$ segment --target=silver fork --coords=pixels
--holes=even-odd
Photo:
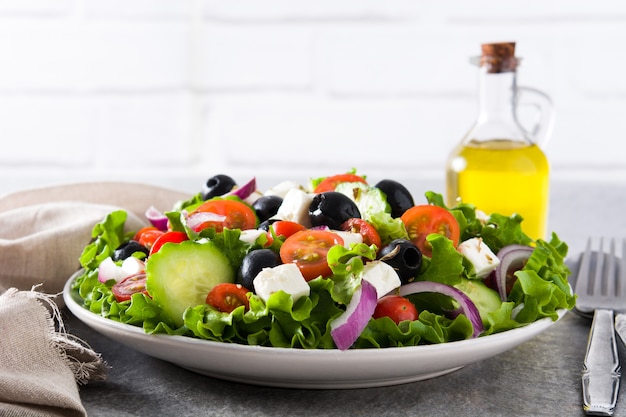
[[[626,273],[626,242],[622,242],[622,251],[621,262],[618,266],[615,248],[615,241],[611,240],[609,253],[604,252],[602,239],[598,251],[593,252],[590,238],[584,253],[581,256],[575,289],[578,298],[576,308],[580,311],[594,314],[588,341],[582,373],[583,409],[586,415],[612,416],[616,405],[621,375],[614,326],[614,311],[623,311],[626,307],[625,281],[622,276]]]

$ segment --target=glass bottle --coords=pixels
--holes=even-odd
[[[545,239],[549,196],[549,164],[545,155],[538,145],[537,140],[540,136],[547,137],[552,125],[552,106],[548,96],[534,89],[517,86],[517,69],[521,59],[515,57],[515,43],[482,44],[482,56],[473,60],[479,65],[479,111],[477,121],[457,147],[453,150],[448,159],[446,169],[447,204],[452,207],[459,202],[471,203],[486,214],[499,213],[507,216],[517,213],[523,217],[522,230],[533,239]],[[522,93],[540,98],[532,105],[540,110],[540,120],[529,130],[522,126],[518,112],[522,102]]]

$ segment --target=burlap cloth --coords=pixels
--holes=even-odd
[[[58,308],[63,307],[61,292],[66,281],[79,267],[78,259],[85,245],[89,243],[93,226],[104,218],[110,212],[121,208],[129,213],[127,228],[135,229],[148,224],[143,213],[152,205],[163,211],[170,209],[176,201],[189,198],[188,194],[148,185],[131,183],[102,182],[63,185],[19,192],[0,197],[0,416],[85,416],[86,412],[80,400],[78,385],[104,378],[106,374],[106,365],[103,359],[86,344],[65,331]]]

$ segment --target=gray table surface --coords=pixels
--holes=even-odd
[[[223,381],[200,375],[143,354],[100,335],[76,319],[68,310],[64,310],[67,329],[90,344],[111,365],[107,381],[89,384],[80,388],[81,398],[90,416],[273,416],[461,416],[582,416],[580,378],[590,321],[570,313],[534,339],[493,358],[469,365],[455,372],[428,380],[389,387],[341,390],[308,390],[271,388]],[[564,182],[552,186],[549,227],[569,244],[572,257],[582,250],[587,236],[626,236],[626,185]],[[626,416],[626,384],[622,381],[616,416]],[[624,364],[626,348],[619,342],[620,358]]]

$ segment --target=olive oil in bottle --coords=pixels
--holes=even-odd
[[[464,201],[473,204],[486,213],[499,213],[504,215],[521,214],[524,219],[522,224],[524,232],[534,239],[543,238],[546,230],[546,211],[549,195],[549,165],[546,157],[537,145],[505,139],[494,139],[485,142],[470,141],[459,148],[453,155],[449,163],[447,183],[447,200],[453,203],[459,196]]]
[[[476,123],[448,158],[446,170],[446,199],[449,207],[461,202],[472,204],[487,214],[497,213],[509,216],[516,213],[523,217],[522,230],[533,239],[545,239],[549,196],[549,163],[544,153],[535,142],[535,134],[541,131],[538,126],[531,132],[522,127],[517,118],[517,105],[521,88],[516,86],[516,70],[520,60],[514,56],[515,43],[482,44],[483,53],[479,61],[480,72],[479,93],[479,115]],[[536,90],[531,90],[549,102],[549,98]]]

